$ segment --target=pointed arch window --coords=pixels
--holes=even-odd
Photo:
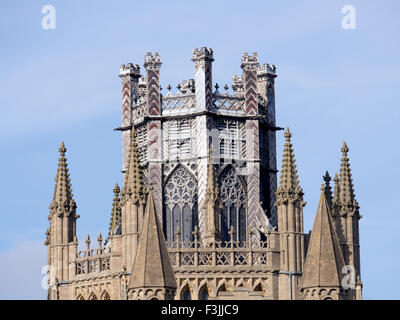
[[[164,231],[167,241],[176,241],[176,233],[178,226],[180,231],[180,241],[192,241],[193,236],[192,232],[197,224],[197,181],[191,173],[180,164],[174,171],[167,181],[164,188],[165,201],[164,216]]]
[[[209,289],[207,285],[204,285],[199,291],[199,300],[208,300],[209,298]]]
[[[246,239],[247,220],[246,209],[246,183],[242,176],[238,175],[233,167],[229,164],[222,172],[219,177],[218,181],[220,193],[220,199],[223,206],[222,212],[221,227],[223,241],[230,241],[229,231],[232,225],[234,233],[233,237],[235,241],[245,241]]]
[[[185,285],[181,292],[181,300],[192,300],[190,287],[187,285]]]

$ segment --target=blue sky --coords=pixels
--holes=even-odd
[[[45,299],[46,291],[41,288],[42,268],[47,262],[44,242],[49,204],[52,196],[60,142],[65,140],[73,190],[78,207],[78,238],[82,243],[87,232],[94,239],[98,233],[107,231],[112,201],[112,189],[116,181],[121,183],[121,142],[119,133],[112,130],[120,125],[121,85],[118,76],[120,64],[131,62],[143,65],[144,53],[158,51],[162,57],[161,81],[164,88],[170,83],[174,87],[183,79],[193,78],[192,48],[206,46],[214,49],[213,82],[231,85],[232,74],[240,74],[240,59],[244,52],[258,52],[260,63],[271,63],[277,65],[276,104],[278,126],[291,128],[301,184],[305,192],[305,232],[311,229],[318,202],[320,185],[325,169],[333,175],[339,170],[342,142],[347,141],[357,198],[363,218],[360,223],[362,277],[364,284],[364,299],[400,299],[398,272],[400,235],[398,201],[400,152],[398,147],[399,135],[397,125],[400,118],[399,61],[400,46],[398,14],[400,7],[397,1],[254,1],[245,4],[241,1],[153,1],[151,5],[143,1],[2,1],[0,5],[0,143],[1,153],[0,178],[1,219],[0,230],[0,299]],[[356,30],[346,30],[341,28],[341,8],[348,3],[356,8]],[[56,8],[56,30],[43,30],[41,8],[48,3]],[[283,137],[282,132],[278,134],[278,153],[281,160]]]

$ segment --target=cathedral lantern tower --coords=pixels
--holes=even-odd
[[[122,124],[117,130],[122,132],[122,166],[123,186],[114,186],[109,230],[96,238],[98,245],[87,236],[85,249],[77,250],[76,227],[77,214],[68,171],[65,145],[61,145],[54,193],[49,216],[50,226],[46,231],[50,272],[49,299],[103,300],[204,299],[259,300],[284,299],[362,299],[361,290],[358,221],[361,217],[352,184],[347,145],[343,144],[340,174],[335,176],[333,195],[330,184],[331,177],[326,172],[312,234],[304,234],[303,219],[303,191],[300,186],[289,128],[284,133],[285,141],[279,188],[277,186],[276,149],[276,131],[283,129],[276,126],[275,109],[275,66],[267,64],[260,65],[258,55],[244,53],[241,59],[242,74],[232,76],[232,87],[212,83],[213,49],[202,47],[193,50],[194,76],[178,83],[176,91],[168,84],[163,92],[160,82],[161,59],[158,53],[147,53],[144,58],[145,76],[141,75],[139,65],[130,63],[121,66],[119,75],[122,82]],[[343,266],[354,269],[356,277],[352,289],[343,288],[342,273]]]
[[[180,231],[179,236],[181,241],[192,241],[194,228],[198,227],[199,241],[204,241],[207,232],[206,201],[209,160],[209,146],[214,147],[213,158],[215,174],[215,182],[218,187],[221,205],[221,220],[220,233],[222,241],[230,241],[229,230],[233,227],[234,240],[245,241],[250,233],[253,240],[260,241],[260,234],[257,228],[257,216],[260,201],[272,224],[276,224],[276,211],[274,205],[276,185],[276,162],[275,131],[279,129],[275,125],[274,92],[275,66],[269,65],[259,66],[257,54],[244,54],[242,58],[243,75],[233,77],[232,94],[226,84],[221,92],[217,83],[213,92],[212,73],[213,49],[203,47],[193,50],[192,59],[194,63],[194,79],[185,80],[177,86],[178,91],[173,93],[169,84],[165,94],[161,93],[160,80],[161,55],[148,53],[145,58],[146,77],[141,77],[138,73],[138,67],[134,68],[132,84],[137,90],[137,98],[133,99],[130,116],[123,119],[131,119],[122,123],[123,141],[130,126],[135,127],[141,168],[144,173],[144,182],[152,184],[156,211],[159,216],[167,241],[175,241],[177,227]]]

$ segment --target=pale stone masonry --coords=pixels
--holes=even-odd
[[[130,63],[121,66],[119,75],[122,81],[122,125],[116,129],[122,132],[122,162],[123,186],[114,185],[110,225],[107,236],[97,235],[97,248],[92,248],[89,234],[85,240],[85,250],[78,251],[76,234],[77,206],[73,197],[66,157],[66,146],[61,144],[53,198],[48,218],[51,225],[45,233],[50,269],[48,299],[127,299],[131,300],[144,299],[297,299],[362,299],[362,285],[360,273],[359,206],[355,196],[348,155],[349,149],[344,142],[339,174],[334,177],[333,195],[330,184],[331,178],[326,171],[312,233],[305,233],[303,222],[304,193],[300,185],[290,130],[286,128],[279,187],[277,185],[276,132],[282,129],[276,126],[275,105],[275,89],[276,67],[268,64],[260,65],[257,54],[243,54],[241,61],[242,75],[232,77],[232,93],[227,85],[222,88],[212,82],[213,49],[203,47],[193,50],[194,78],[182,81],[174,94],[170,85],[163,91],[160,82],[162,60],[158,53],[145,55],[145,77],[141,74],[139,65]]]

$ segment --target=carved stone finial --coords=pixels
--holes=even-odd
[[[87,247],[88,251],[90,248],[91,240],[89,234],[87,234],[86,241],[85,240]]]
[[[103,237],[102,236],[100,232],[97,238],[98,244],[99,244],[99,248],[103,247],[102,246]]]

